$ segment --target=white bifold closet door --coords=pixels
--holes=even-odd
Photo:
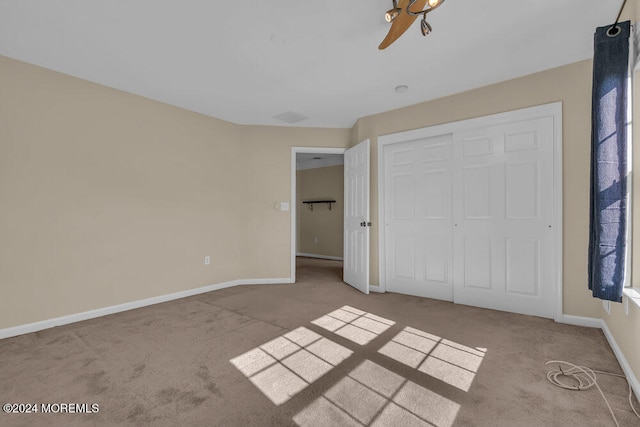
[[[549,117],[454,134],[454,195],[454,301],[459,303],[551,318],[554,313],[554,253],[552,225],[553,204],[553,118]]]
[[[551,228],[553,209],[553,118],[547,117],[400,143],[385,146],[386,285],[389,291],[452,301],[457,303],[553,318],[555,297],[553,232]]]
[[[451,301],[453,299],[452,266],[452,134],[399,143],[385,146],[385,175],[386,261],[387,289],[390,291]]]

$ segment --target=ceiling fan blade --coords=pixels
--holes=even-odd
[[[392,22],[391,27],[387,35],[377,49],[383,50],[397,40],[413,23],[417,18],[417,16],[412,16],[406,13],[406,8],[409,4],[409,0],[398,0],[398,6],[402,11]],[[427,2],[427,0],[417,0],[410,10],[415,11],[420,11],[424,9]]]

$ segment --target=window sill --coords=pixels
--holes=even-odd
[[[637,306],[640,307],[640,288],[634,287],[628,287],[623,289],[623,295],[625,296],[632,302]]]

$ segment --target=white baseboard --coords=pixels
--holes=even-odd
[[[149,298],[97,309],[36,322],[3,329],[0,329],[0,339],[21,335],[85,320],[91,319],[160,303],[218,290],[234,286],[245,285],[270,284],[278,284],[293,283],[292,278],[275,278],[271,279],[242,279],[225,282]]]
[[[240,279],[235,281],[239,285],[249,285],[272,284],[290,284],[295,282],[289,277],[285,278],[281,278],[263,279]],[[209,291],[204,291],[207,292]]]
[[[563,314],[555,319],[556,322],[561,323],[579,326],[594,328],[602,328],[603,321],[600,319],[587,317],[568,315]]]
[[[343,257],[338,257],[325,255],[321,255],[305,253],[297,253],[296,256],[306,257],[310,258],[325,259],[332,260],[343,261]]]
[[[377,286],[370,285],[369,288],[370,292],[381,293],[385,293],[379,288],[381,287]]]
[[[622,368],[624,373],[636,396],[640,396],[640,383],[631,368],[622,351],[618,345],[605,320],[601,319],[576,316],[566,315],[561,315],[560,319],[556,319],[557,322],[586,327],[598,328],[602,330],[619,363]]]
[[[624,355],[622,351],[615,340],[608,326],[604,320],[602,320],[602,330],[618,361],[621,366],[626,378],[630,385],[636,397],[640,397],[640,383],[634,373]]]

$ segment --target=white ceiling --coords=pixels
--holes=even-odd
[[[622,0],[449,0],[428,16],[434,30],[426,39],[419,32],[419,20],[397,41],[383,52],[376,49],[390,27],[382,16],[391,6],[391,0],[350,0],[346,1],[310,0],[295,1],[273,0],[219,1],[211,0],[0,0],[0,54],[211,116],[241,124],[289,125],[273,116],[289,112],[308,117],[293,126],[337,127],[350,128],[359,117],[394,109],[585,59],[591,57],[594,27],[610,24],[615,18]],[[395,94],[396,85],[409,85],[407,93]]]

